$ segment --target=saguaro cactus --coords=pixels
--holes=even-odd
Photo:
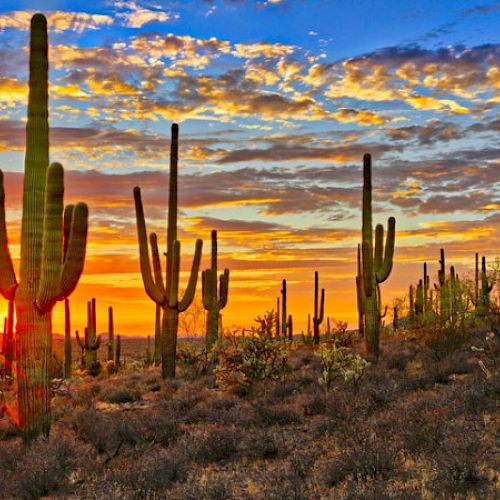
[[[362,338],[364,336],[365,328],[365,295],[363,287],[362,265],[361,256],[361,246],[362,245],[358,244],[357,257],[357,267],[356,286],[357,296],[358,318],[358,328],[359,334]]]
[[[481,314],[488,312],[490,305],[490,299],[489,295],[492,290],[494,285],[492,281],[489,280],[486,270],[486,260],[485,256],[482,256],[481,263],[481,274],[480,272],[481,287],[479,297],[479,305],[478,309]]]
[[[363,287],[365,298],[365,334],[367,353],[376,361],[379,356],[379,340],[381,315],[380,311],[381,305],[379,284],[385,281],[392,271],[395,237],[395,217],[388,218],[388,229],[386,238],[385,249],[383,241],[384,235],[384,227],[379,223],[375,229],[375,249],[373,245],[372,196],[371,156],[365,153],[363,160],[363,203],[362,226],[362,267]]]
[[[287,321],[287,328],[288,338],[291,342],[293,339],[293,322],[292,315],[289,315]]]
[[[321,298],[319,302],[319,278],[318,271],[315,271],[314,299],[314,314],[313,318],[314,340],[314,344],[319,344],[320,340],[320,334],[319,329],[320,325],[323,321],[324,317],[324,308],[325,290],[321,288]]]
[[[287,335],[287,286],[286,279],[283,279],[282,282],[281,297],[282,295],[281,305],[282,303],[281,312],[281,333],[284,339]]]
[[[67,379],[71,378],[71,370],[72,352],[71,333],[71,329],[70,306],[69,299],[66,298],[64,301],[65,311],[65,328],[64,351],[64,378]]]
[[[57,163],[49,164],[48,115],[48,51],[46,19],[42,14],[35,14],[31,21],[28,115],[26,129],[26,146],[21,235],[21,251],[19,285],[16,279],[7,243],[4,203],[3,179],[0,174],[0,292],[6,299],[15,299],[16,315],[16,333],[15,352],[18,387],[19,422],[26,442],[41,434],[48,435],[50,428],[50,396],[49,363],[52,350],[52,310],[56,302],[69,296],[76,286],[84,265],[87,230],[88,209],[84,203],[66,207],[63,217],[63,167]]]
[[[118,371],[121,367],[121,336],[117,334],[116,338],[115,357],[114,361],[115,365],[115,370]]]
[[[177,181],[178,159],[178,125],[173,123],[171,131],[170,173],[169,186],[169,200],[167,234],[167,260],[166,279],[163,281],[156,234],[152,233],[150,237],[154,277],[151,270],[148,247],[145,219],[140,189],[137,185],[134,189],[134,195],[139,246],[141,271],[145,290],[149,297],[163,309],[161,340],[162,362],[162,378],[175,378],[175,368],[178,320],[178,315],[189,307],[194,297],[201,257],[202,242],[199,238],[196,242],[195,252],[189,281],[184,295],[180,300],[178,296],[180,263],[180,243],[177,239]]]
[[[113,310],[112,306],[108,306],[108,338],[107,345],[108,349],[107,358],[108,361],[114,361],[114,321]]]
[[[14,301],[9,299],[8,306],[8,314],[4,324],[4,344],[2,349],[4,357],[4,376],[7,377],[12,378],[12,364],[14,356]]]
[[[207,310],[206,337],[206,346],[209,350],[217,340],[219,328],[218,324],[220,311],[226,306],[228,297],[229,274],[229,270],[225,269],[223,274],[221,274],[219,279],[220,283],[218,288],[217,265],[217,234],[216,230],[212,230],[211,235],[211,267],[202,272],[202,289],[203,307]]]
[[[76,334],[76,340],[83,352],[84,368],[92,374],[97,374],[98,369],[97,358],[97,350],[99,349],[101,342],[101,336],[96,334],[96,301],[94,297],[92,300],[87,303],[87,326],[84,331],[84,341],[79,336],[77,331]]]

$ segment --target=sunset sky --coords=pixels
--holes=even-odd
[[[179,232],[183,253],[182,283],[186,283],[196,237],[204,239],[204,269],[210,254],[210,229],[219,232],[219,268],[230,268],[230,297],[223,315],[225,325],[252,326],[254,317],[274,308],[283,277],[288,281],[288,306],[297,332],[304,328],[313,306],[314,271],[319,270],[321,287],[326,289],[325,315],[356,326],[355,267],[361,224],[361,165],[364,152],[373,154],[374,223],[396,216],[396,254],[392,275],[382,286],[383,302],[391,305],[394,297],[406,295],[409,284],[419,279],[423,261],[428,260],[432,279],[436,276],[440,246],[462,276],[471,270],[476,250],[493,262],[500,248],[500,133],[500,2],[459,1],[317,0],[40,1],[2,0],[0,7],[0,165],[5,174],[9,239],[13,256],[18,258],[27,89],[29,22],[34,11],[46,13],[49,27],[51,160],[63,163],[66,173],[66,202],[87,201],[91,213],[85,271],[71,299],[74,329],[83,329],[86,300],[97,297],[98,331],[106,331],[106,306],[114,306],[117,332],[129,335],[153,335],[154,305],[145,294],[139,269],[132,188],[141,185],[149,231],[155,230],[165,245],[169,134],[171,122],[180,123]],[[63,309],[59,304],[54,313],[55,331],[62,330]],[[2,300],[0,314],[8,308]]]

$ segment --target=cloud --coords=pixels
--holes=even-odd
[[[123,20],[125,26],[132,28],[140,28],[149,23],[154,22],[166,22],[179,17],[177,14],[172,14],[159,9],[152,10],[139,6],[136,2],[130,1],[115,1],[114,6],[120,10],[124,10],[126,11],[117,13],[117,17]]]
[[[73,31],[80,33],[86,30],[93,30],[98,29],[103,26],[108,26],[112,24],[113,20],[110,16],[98,14],[91,14],[83,12],[74,12],[54,11],[47,14],[47,19],[48,29],[57,32],[68,31]],[[24,31],[29,30],[31,18],[35,13],[35,11],[10,11],[0,15],[0,30],[11,28]]]

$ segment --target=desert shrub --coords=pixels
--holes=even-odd
[[[291,406],[283,405],[274,405],[272,406],[257,406],[257,411],[262,425],[266,426],[279,425],[283,425],[300,423],[302,419]]]
[[[358,431],[358,435],[354,436],[339,443],[340,450],[338,455],[324,467],[321,476],[327,486],[331,487],[343,482],[348,478],[351,478],[358,481],[365,481],[368,479],[385,479],[395,466],[395,450],[384,436],[380,436],[375,434],[367,435],[366,431]]]
[[[435,451],[434,457],[436,464],[437,473],[431,484],[431,490],[438,495],[447,493],[451,491],[458,493],[464,493],[477,488],[484,479],[479,471],[479,463],[481,458],[484,454],[484,449],[480,442],[476,433],[472,430],[468,430],[464,432],[463,426],[457,427],[452,425],[448,430],[446,439],[442,440],[440,444]]]
[[[333,342],[338,346],[348,347],[352,346],[354,338],[354,331],[347,331],[347,326],[348,326],[347,322],[337,321],[333,329],[332,336]]]
[[[100,397],[102,401],[114,404],[120,404],[137,401],[141,399],[141,395],[139,391],[134,391],[124,387],[111,387],[103,390],[103,391]]]
[[[203,348],[201,349],[190,343],[181,345],[177,350],[176,358],[180,367],[181,367],[185,376],[190,378],[194,378],[207,373],[213,363],[213,355]]]
[[[242,339],[222,339],[217,342],[213,349],[216,359],[215,375],[218,386],[226,388],[236,385],[250,385],[259,380],[270,379],[277,380],[282,379],[289,368],[287,361],[287,349],[284,341],[268,337],[264,335],[256,335],[252,337],[246,337]]]
[[[179,484],[173,489],[166,494],[166,498],[170,500],[176,500],[180,499],[187,500],[229,500],[235,498],[233,492],[232,481],[222,473],[210,473],[204,475],[200,478],[195,477],[183,483]]]
[[[92,445],[98,453],[105,453],[115,455],[123,444],[135,445],[140,440],[139,423],[131,417],[120,412],[109,413],[105,415],[98,412],[93,408],[89,408],[75,412],[73,419],[73,427],[78,436],[84,441]]]
[[[310,416],[319,415],[325,413],[326,407],[325,399],[321,393],[317,392],[313,392],[310,394],[305,395],[301,402],[303,410],[305,416]]]
[[[307,500],[311,498],[320,498],[319,492],[315,488],[310,480],[312,469],[317,456],[314,453],[293,451],[290,458],[282,467],[272,469],[266,476],[266,479],[262,493],[262,498],[273,500]]]
[[[136,425],[137,429],[140,433],[140,438],[145,441],[154,444],[158,444],[164,447],[171,445],[181,433],[178,420],[174,414],[163,408],[145,410],[137,413],[134,417],[136,421]]]
[[[186,444],[188,448],[191,459],[199,463],[210,463],[217,462],[229,459],[235,456],[238,450],[238,444],[241,439],[240,432],[233,428],[226,428],[224,429],[214,429],[207,431],[201,436],[197,436],[196,439],[190,438],[190,442]]]
[[[321,376],[318,381],[326,392],[331,388],[334,378],[338,377],[342,377],[345,381],[349,381],[356,385],[363,375],[369,363],[358,355],[353,354],[349,347],[339,346],[334,341],[331,345],[323,344],[317,354],[320,358],[322,366]]]
[[[185,458],[178,450],[154,449],[148,453],[139,454],[132,460],[128,457],[122,460],[117,460],[105,475],[104,481],[100,481],[99,493],[102,498],[129,498],[133,499],[158,498],[158,494],[163,497],[166,491],[177,481],[185,481],[187,474],[187,470]]]
[[[275,439],[269,431],[260,429],[253,429],[251,433],[245,434],[241,444],[242,448],[242,454],[248,458],[257,459],[270,459],[274,458],[278,455],[279,449],[278,444]]]
[[[2,472],[1,486],[2,486],[2,498],[21,498],[32,499],[44,497],[59,490],[65,486],[75,458],[76,452],[70,439],[64,436],[54,434],[48,439],[38,439],[26,447],[19,441],[12,442],[5,446],[3,442],[0,451],[0,468]]]
[[[431,349],[436,360],[439,360],[460,347],[470,339],[469,331],[464,324],[458,323],[453,323],[448,321],[444,322],[438,319],[433,324],[429,324],[425,330],[422,340],[423,345]]]

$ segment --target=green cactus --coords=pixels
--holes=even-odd
[[[488,279],[488,276],[486,270],[486,260],[485,256],[482,256],[481,261],[481,271],[480,276],[481,286],[479,296],[479,303],[477,309],[480,314],[484,314],[489,311],[490,305],[490,293],[493,289],[494,283]]]
[[[207,311],[206,336],[206,347],[208,351],[217,340],[219,328],[218,324],[220,311],[226,306],[228,297],[229,274],[229,270],[225,269],[223,274],[219,277],[220,283],[218,288],[217,263],[217,234],[216,230],[212,230],[211,235],[211,267],[202,272],[202,290],[203,306]]]
[[[279,297],[277,297],[276,302],[277,306],[276,310],[275,327],[276,333],[276,337],[279,338],[281,334],[280,315],[281,314],[280,309],[280,301]]]
[[[283,338],[286,338],[287,334],[287,284],[286,279],[282,279],[282,285],[281,294],[282,298],[281,303],[282,303],[281,318],[281,334]]]
[[[115,369],[117,372],[121,367],[121,336],[117,334],[116,339],[115,355],[114,359]]]
[[[161,363],[161,313],[162,309],[159,304],[155,304],[155,328],[154,333],[155,331],[154,339],[155,337],[154,352],[154,362],[155,366],[159,366]]]
[[[71,333],[70,310],[70,306],[69,299],[66,298],[64,301],[65,311],[65,327],[64,350],[64,378],[67,379],[71,378],[71,370],[72,352]]]
[[[147,345],[145,353],[144,365],[147,367],[151,366],[154,362],[154,358],[153,355],[151,351],[151,338],[148,334],[147,339]]]
[[[108,333],[107,348],[108,346],[107,359],[109,361],[114,361],[114,321],[113,310],[112,306],[108,306]]]
[[[4,365],[3,376],[12,379],[12,365],[14,357],[14,301],[9,299],[8,306],[8,313],[5,319],[4,324],[4,330],[2,352],[4,356]]]
[[[362,227],[362,270],[365,311],[365,337],[367,353],[375,362],[379,358],[379,340],[381,325],[381,318],[380,307],[381,301],[379,285],[387,279],[392,269],[393,261],[395,237],[395,217],[388,218],[388,228],[385,246],[385,251],[383,241],[384,229],[380,223],[375,227],[375,248],[373,244],[372,197],[371,156],[365,153],[363,160],[363,204]]]
[[[163,315],[161,337],[162,367],[162,378],[175,378],[175,369],[178,321],[178,315],[189,307],[194,297],[201,257],[202,242],[199,238],[196,242],[195,253],[188,284],[183,297],[179,300],[180,243],[177,239],[177,181],[178,159],[178,125],[173,123],[171,131],[171,141],[168,218],[167,233],[167,259],[166,280],[163,281],[156,234],[152,232],[150,239],[154,276],[152,273],[149,255],[145,219],[140,189],[137,185],[134,189],[134,195],[140,258],[141,272],[145,289],[149,297],[163,309]]]
[[[15,353],[18,387],[19,422],[25,441],[29,441],[41,434],[48,435],[50,428],[50,388],[49,365],[52,348],[52,310],[56,302],[69,296],[76,286],[84,265],[87,231],[88,208],[85,204],[79,203],[73,207],[67,207],[63,217],[63,167],[56,162],[49,166],[48,109],[48,51],[46,18],[40,14],[35,14],[31,21],[28,115],[26,129],[26,145],[21,242],[20,277],[18,286],[8,247],[5,220],[3,177],[0,173],[0,292],[6,299],[14,299],[16,310],[16,332]]]
[[[358,244],[357,257],[357,268],[356,285],[357,297],[358,319],[358,331],[360,336],[363,337],[365,332],[364,326],[365,322],[365,296],[363,288],[362,264],[361,257],[361,246],[362,245]]]
[[[319,302],[319,276],[318,271],[315,271],[314,299],[314,314],[313,318],[314,340],[314,344],[318,345],[320,341],[320,326],[323,321],[324,317],[324,308],[325,290],[321,288],[321,298]]]
[[[430,305],[429,292],[430,284],[430,280],[429,276],[427,272],[427,264],[428,263],[424,262],[423,267],[423,319],[425,320],[429,315],[432,311]]]
[[[91,374],[96,375],[98,372],[99,368],[97,360],[97,350],[99,349],[101,342],[101,336],[96,336],[96,301],[94,297],[92,300],[87,303],[87,326],[84,330],[84,340],[81,339],[76,331],[76,340],[83,352],[83,368]]]
[[[397,332],[395,331],[398,330],[399,326],[399,312],[398,306],[394,306],[393,309],[393,332]]]

